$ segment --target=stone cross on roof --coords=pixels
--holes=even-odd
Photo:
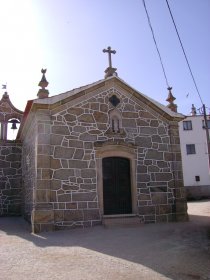
[[[109,63],[109,67],[112,68],[111,54],[115,54],[117,52],[115,50],[111,50],[111,49],[110,45],[107,49],[103,49],[103,52],[106,53],[107,51],[108,55]]]
[[[108,67],[105,71],[106,75],[105,74],[105,78],[112,76],[113,76],[114,73],[117,77],[116,69],[117,70],[116,68],[112,68],[111,54],[115,54],[116,52],[115,50],[111,50],[111,49],[110,45],[107,49],[103,49],[104,54],[105,53],[108,53],[109,66]]]

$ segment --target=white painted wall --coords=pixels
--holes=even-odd
[[[204,118],[200,115],[192,116],[187,117],[184,121],[192,120],[192,130],[183,130],[183,120],[179,124],[180,142],[181,146],[182,162],[183,167],[184,185],[187,186],[203,186],[207,185],[210,186],[210,178],[208,160],[207,148],[206,141],[206,131],[203,127],[202,121]],[[186,144],[195,144],[196,154],[191,154],[187,155],[186,148]],[[196,182],[195,176],[200,176],[200,182]],[[210,133],[210,128],[209,131]]]

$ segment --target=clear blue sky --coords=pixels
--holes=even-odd
[[[99,80],[104,77],[104,71],[108,64],[108,56],[101,51],[109,45],[118,52],[113,57],[113,66],[117,68],[118,75],[134,88],[166,105],[167,89],[159,60],[148,24],[142,0],[8,0],[0,0],[0,34],[1,38],[0,51],[0,84],[8,84],[8,92],[14,105],[23,111],[28,100],[37,98],[38,84],[41,78],[41,68],[47,68],[46,76],[49,83],[50,96],[64,92]],[[210,0],[168,0],[170,5],[203,101],[209,108],[210,74],[210,38],[209,34],[210,22]],[[165,0],[146,0],[147,7],[162,57],[169,83],[173,87],[173,91],[178,107],[178,111],[184,114],[189,114],[192,102],[197,107],[202,107],[193,83],[171,20]],[[185,97],[189,92],[189,98]]]

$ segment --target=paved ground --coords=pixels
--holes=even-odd
[[[59,279],[66,280],[118,280],[161,279],[210,279],[210,201],[197,202],[189,203],[190,222],[186,223],[154,224],[145,225],[138,227],[105,229],[102,227],[98,227],[91,229],[80,229],[47,233],[39,235],[34,235],[30,233],[28,225],[20,218],[0,218],[0,280],[49,280],[55,280]]]

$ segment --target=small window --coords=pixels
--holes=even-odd
[[[198,182],[200,181],[200,176],[195,176],[195,181]]]
[[[183,121],[183,130],[192,130],[192,122],[190,121]]]
[[[186,147],[187,154],[195,154],[196,153],[195,148],[195,144],[187,144]]]
[[[209,130],[210,128],[210,120],[207,120],[207,126]],[[205,123],[203,119],[202,122],[202,127],[205,128]]]

